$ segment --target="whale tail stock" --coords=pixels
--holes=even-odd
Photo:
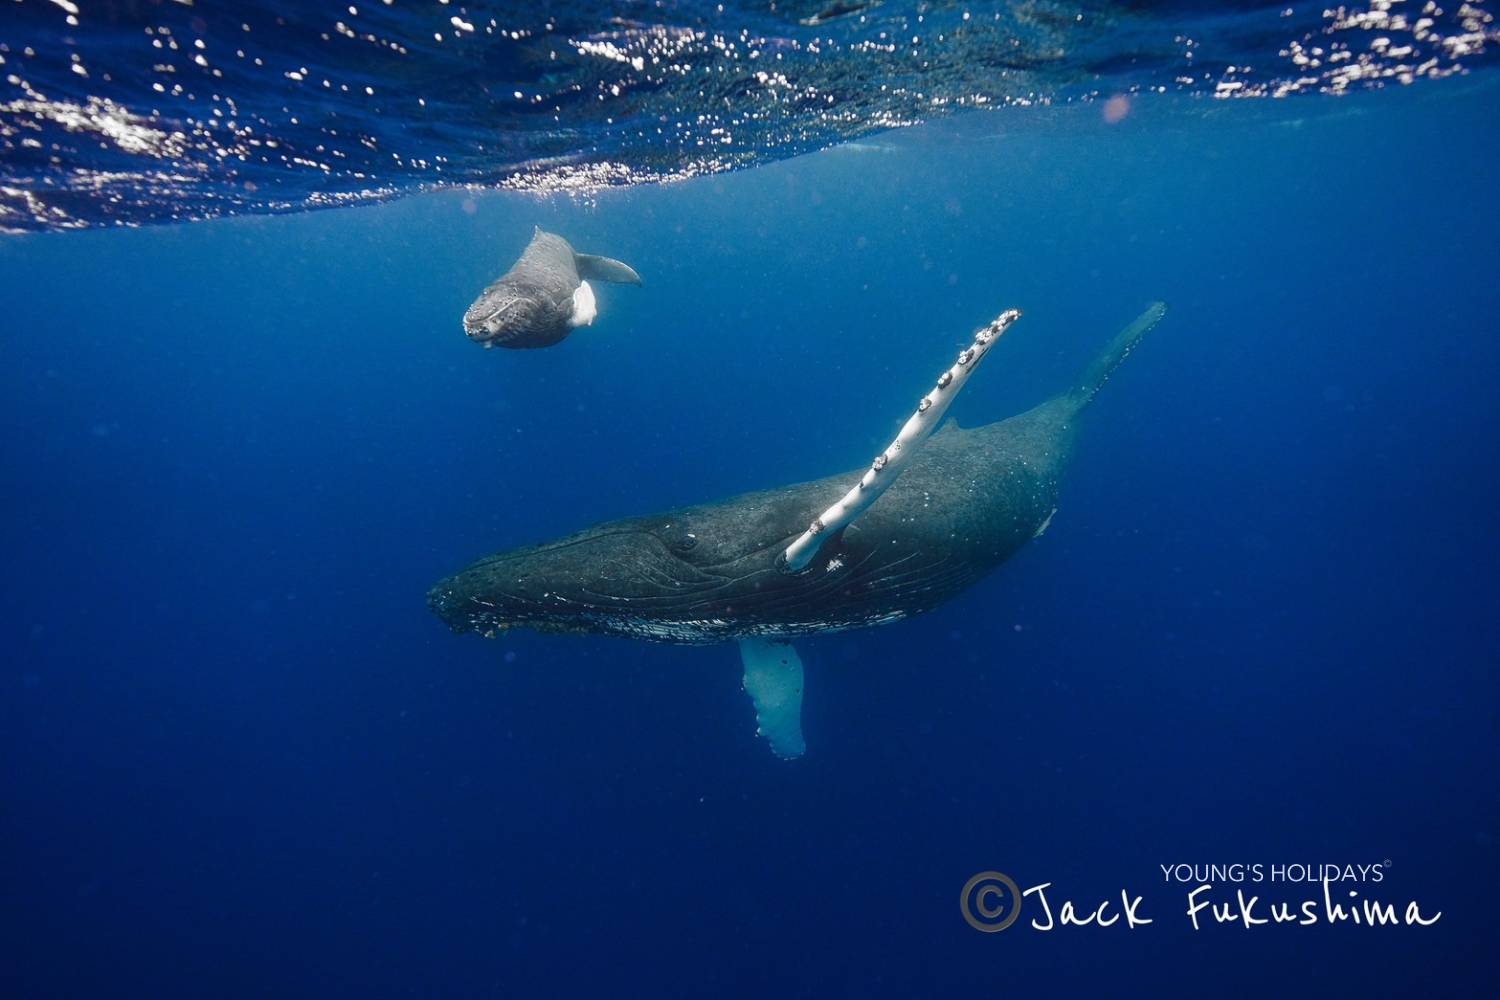
[[[1164,317],[1167,308],[1165,302],[1153,302],[1142,314],[1115,336],[1099,355],[1091,362],[1075,385],[1066,395],[1072,406],[1073,412],[1081,411],[1092,401],[1113,373],[1141,340]]]

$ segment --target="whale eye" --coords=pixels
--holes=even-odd
[[[673,548],[681,552],[685,552],[690,551],[696,547],[698,543],[698,539],[695,534],[688,532],[674,542]]]

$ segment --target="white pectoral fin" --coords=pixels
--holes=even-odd
[[[800,757],[806,750],[801,728],[801,711],[804,681],[803,664],[795,648],[789,644],[756,639],[743,639],[738,642],[744,669],[743,686],[752,699],[757,716],[758,734],[766,738],[773,753],[784,759]]]
[[[935,430],[958,392],[981,361],[1002,335],[1021,315],[1020,310],[1008,310],[977,332],[971,345],[959,353],[955,364],[940,376],[933,389],[921,399],[915,412],[905,423],[895,439],[845,495],[811,522],[807,529],[784,550],[779,563],[789,572],[801,572],[809,567],[822,547],[864,513],[901,474]]]
[[[597,315],[597,302],[593,290],[587,281],[581,281],[578,287],[574,292],[572,298],[572,313],[569,319],[569,325],[574,328],[591,325]]]

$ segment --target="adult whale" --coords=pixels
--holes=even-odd
[[[487,348],[498,346],[516,349],[549,347],[565,339],[576,327],[591,325],[597,314],[597,300],[587,279],[641,285],[641,277],[628,265],[608,257],[577,253],[565,238],[536,228],[523,254],[505,274],[488,286],[468,309],[463,319],[466,335]]]
[[[977,359],[1016,314],[1007,314],[981,334],[921,404],[898,438],[850,490],[854,472],[648,516],[611,521],[549,543],[510,550],[483,559],[432,587],[428,599],[431,609],[455,631],[493,635],[516,625],[550,633],[594,633],[681,644],[705,644],[739,640],[745,667],[745,686],[755,701],[761,732],[780,756],[800,755],[801,661],[787,642],[797,636],[884,624],[927,611],[978,581],[1046,529],[1056,509],[1060,480],[1073,449],[1081,414],[1126,355],[1166,312],[1159,302],[1122,330],[1067,391],[1021,414],[977,429],[959,430],[951,422],[925,442],[907,432],[939,416]],[[902,459],[905,473],[892,483],[870,486]]]

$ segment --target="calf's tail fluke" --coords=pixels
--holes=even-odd
[[[1167,306],[1162,302],[1154,302],[1143,313],[1117,335],[1087,368],[1069,394],[1075,408],[1081,410],[1092,401],[1116,369],[1143,338],[1165,315]]]

